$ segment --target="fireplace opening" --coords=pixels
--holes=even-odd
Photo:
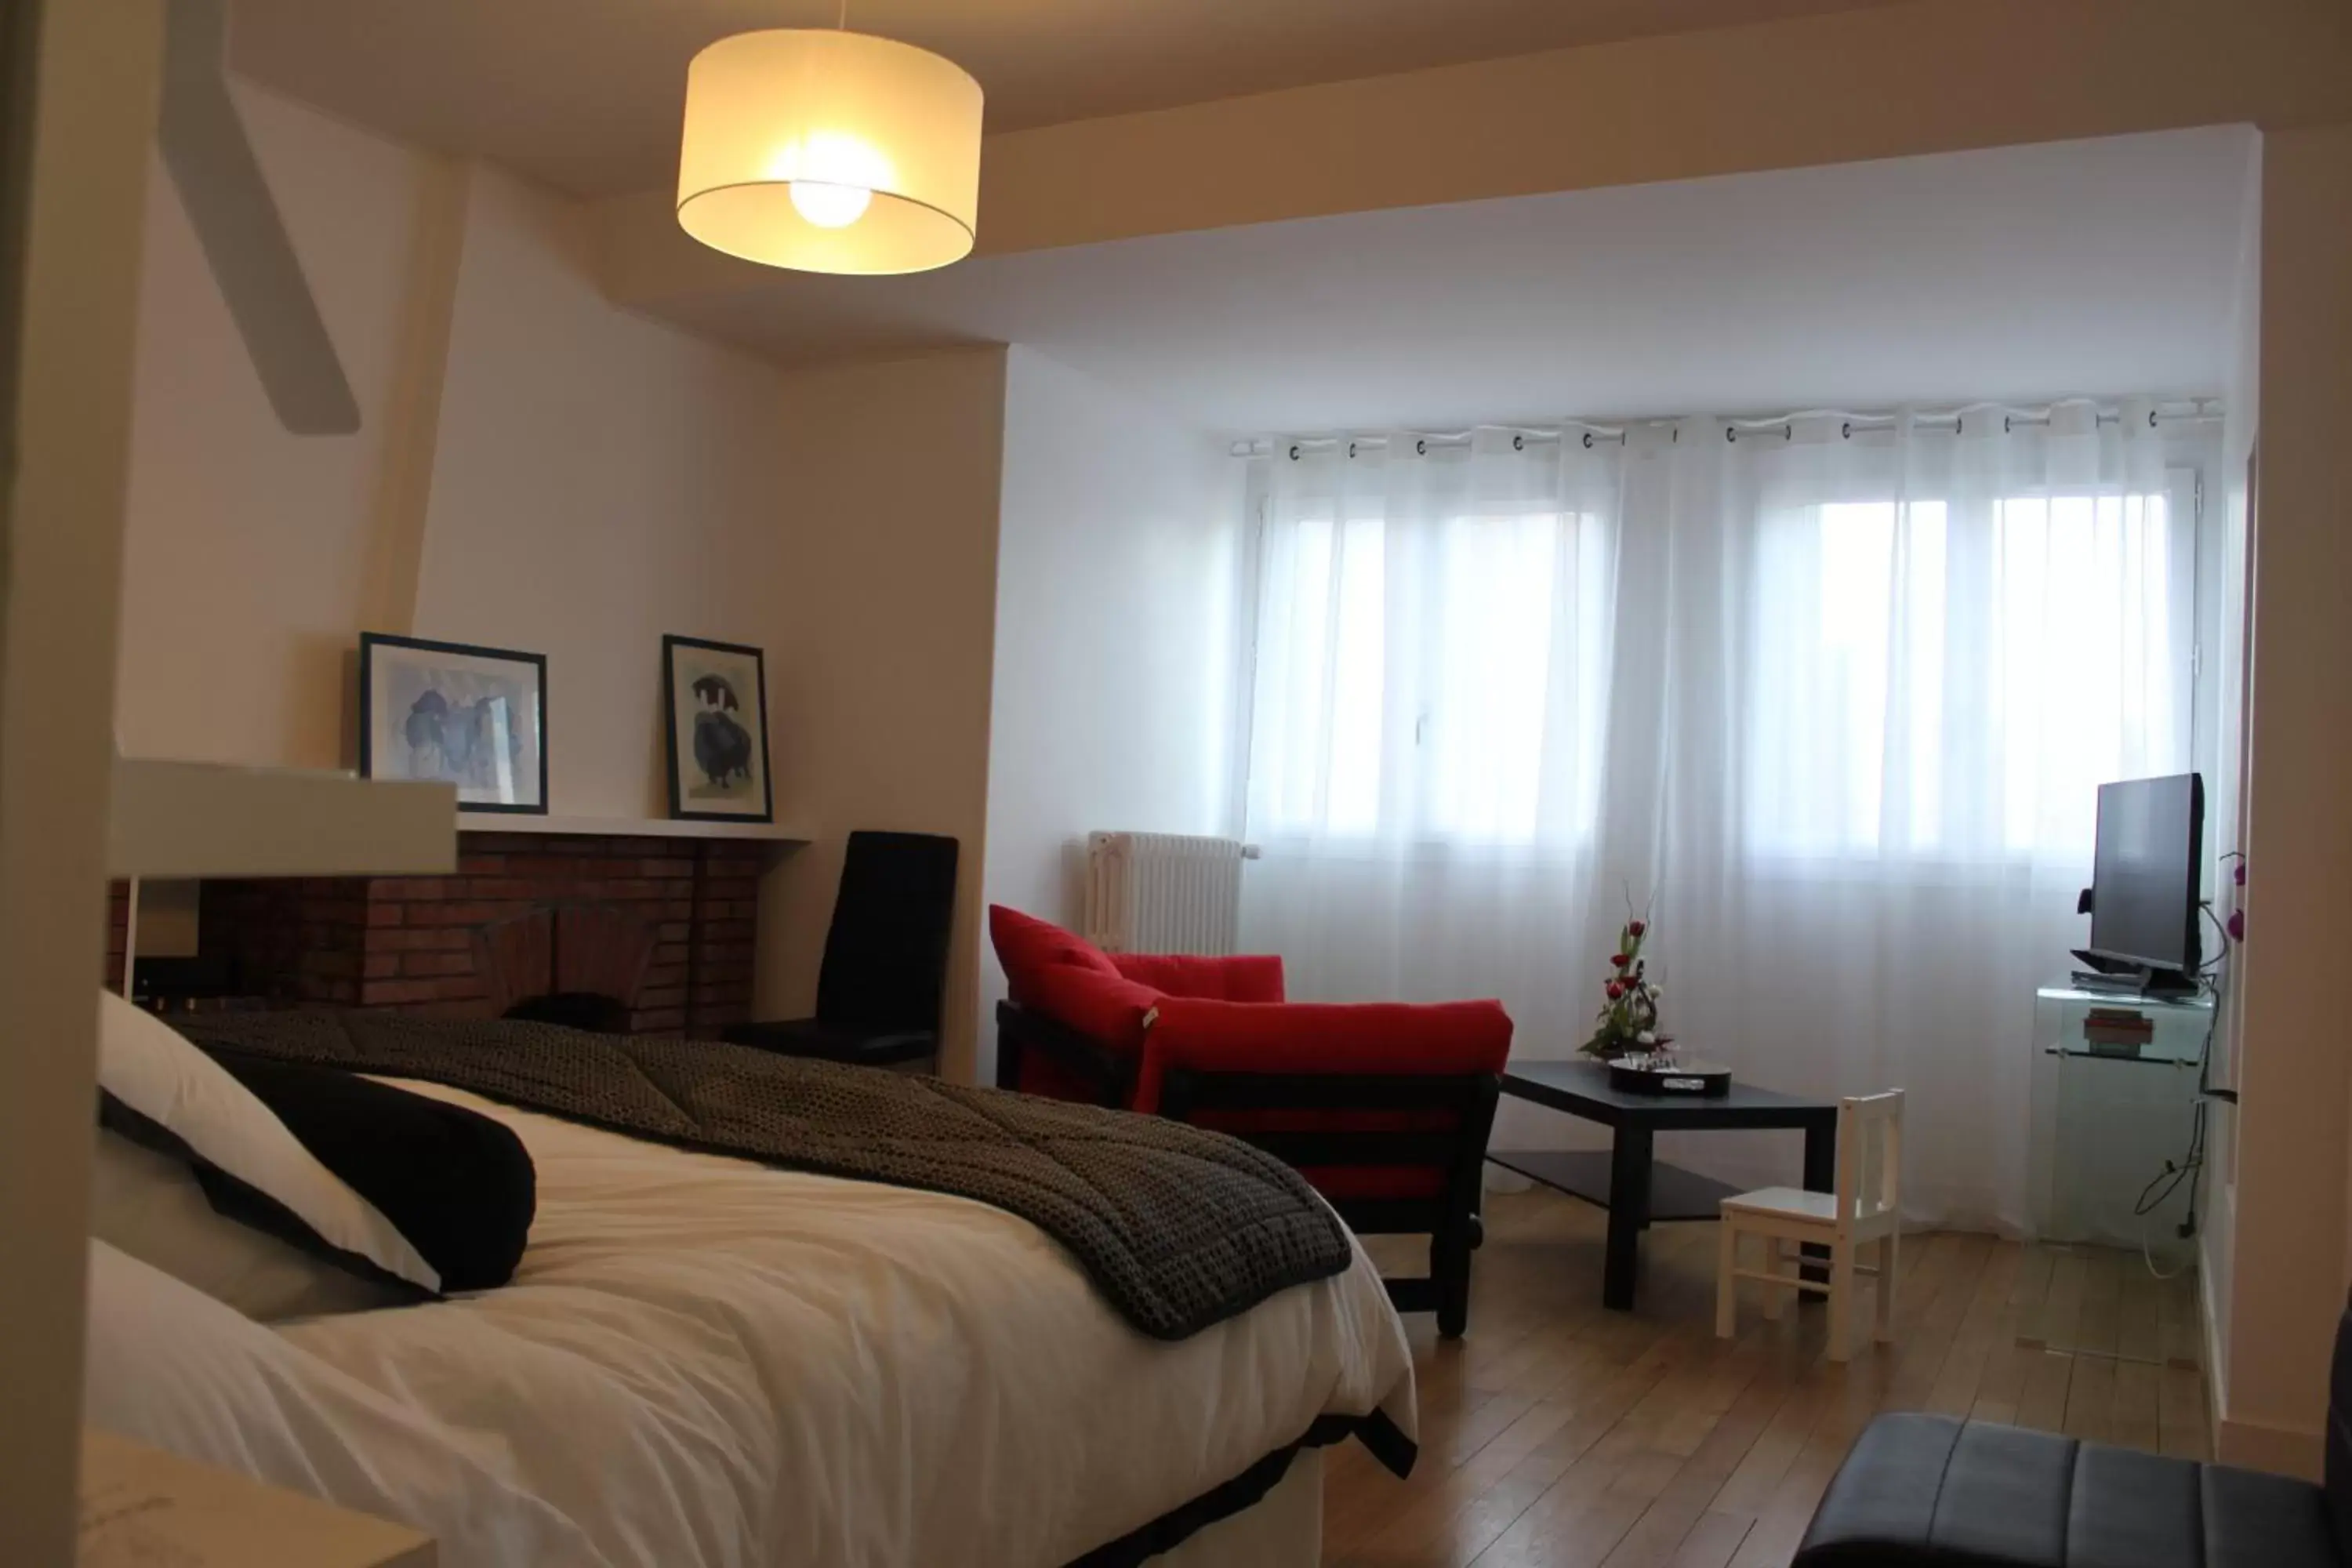
[[[627,1032],[656,942],[653,927],[632,912],[609,902],[577,902],[542,907],[487,924],[472,934],[476,969],[484,978],[491,1006],[500,1016],[541,1021],[602,1032]]]
[[[616,997],[592,992],[550,994],[530,998],[510,1006],[501,1015],[504,1018],[543,1022],[599,1033],[626,1033],[629,1029],[633,1008]]]

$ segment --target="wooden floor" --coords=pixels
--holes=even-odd
[[[1959,1232],[1906,1237],[1896,1340],[1837,1366],[1822,1358],[1824,1310],[1816,1305],[1769,1324],[1746,1299],[1736,1340],[1713,1337],[1714,1225],[1658,1226],[1646,1236],[1639,1310],[1612,1313],[1598,1306],[1603,1215],[1586,1205],[1540,1190],[1490,1197],[1466,1339],[1440,1343],[1428,1315],[1410,1316],[1420,1388],[1421,1459],[1409,1481],[1396,1481],[1355,1444],[1328,1451],[1325,1563],[1357,1568],[1477,1563],[1480,1568],[1775,1568],[1789,1562],[1820,1495],[1861,1427],[1879,1410],[1916,1409],[1964,1414],[2202,1458],[2208,1437],[2192,1278],[2158,1282],[2132,1253],[2031,1247]],[[1402,1238],[1373,1238],[1383,1268],[1412,1264],[1415,1248]]]

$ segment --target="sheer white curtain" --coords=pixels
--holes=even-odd
[[[2087,879],[2097,783],[2188,766],[2192,526],[2168,506],[2164,448],[2140,405],[2103,425],[2089,405],[2061,405],[2045,426],[2016,426],[1997,410],[1874,429],[1822,417],[1757,431],[1697,420],[1633,430],[1622,445],[1476,432],[1468,447],[1388,440],[1282,453],[1263,462],[1245,830],[1266,849],[1244,897],[1244,942],[1284,953],[1301,997],[1501,995],[1518,1022],[1518,1056],[1567,1056],[1588,1034],[1608,946],[1628,900],[1653,912],[1666,1024],[1685,1044],[1759,1083],[1822,1094],[1909,1089],[1910,1173],[1919,1218],[2016,1226],[2024,1221],[2032,996],[2082,937],[2072,900]],[[1794,1152],[1761,1136],[1691,1140],[1667,1155],[1735,1181],[1788,1180]],[[1504,1137],[1565,1131],[1519,1118]]]

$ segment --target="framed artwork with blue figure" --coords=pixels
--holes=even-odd
[[[456,784],[460,812],[546,815],[549,809],[545,723],[546,658],[541,654],[367,632],[360,639],[360,773],[367,778],[445,781]]]
[[[772,792],[769,766],[763,655],[760,648],[668,634],[663,639],[670,807],[672,818],[772,822]]]

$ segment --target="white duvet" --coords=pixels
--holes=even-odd
[[[1415,1422],[1411,1363],[1402,1327],[1360,1247],[1348,1273],[1283,1292],[1244,1315],[1175,1344],[1147,1340],[1116,1317],[1061,1247],[1027,1222],[976,1202],[671,1151],[424,1084],[401,1086],[477,1109],[514,1127],[537,1163],[539,1205],[530,1246],[512,1284],[475,1298],[281,1325],[282,1342],[356,1381],[356,1402],[391,1407],[403,1430],[384,1439],[382,1411],[366,1411],[341,1438],[380,1471],[444,1441],[467,1461],[457,1517],[415,1521],[440,1534],[445,1564],[511,1563],[522,1541],[542,1560],[689,1568],[936,1564],[1057,1565],[1140,1526],[1299,1437],[1318,1414],[1384,1411],[1409,1436]],[[415,1514],[423,1488],[377,1473],[370,1483]]]

